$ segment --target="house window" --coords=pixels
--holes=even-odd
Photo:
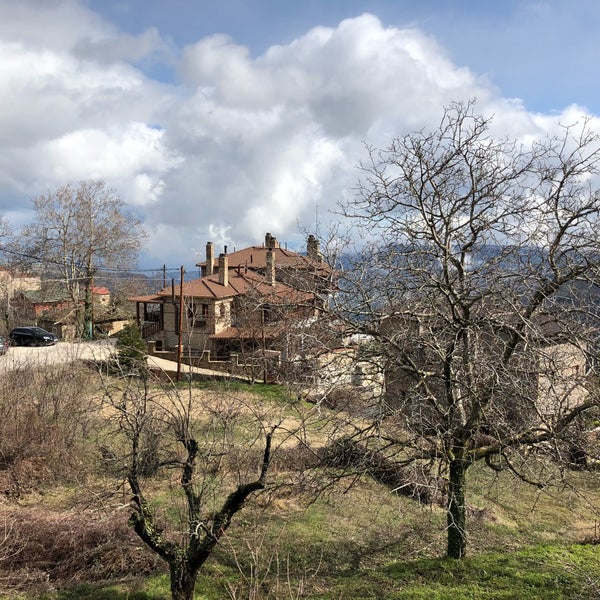
[[[209,305],[205,303],[198,303],[192,301],[187,307],[187,317],[189,322],[191,326],[196,327],[205,327],[208,317]]]
[[[262,317],[263,323],[273,323],[278,321],[282,317],[280,308],[272,304],[265,303],[261,305]]]

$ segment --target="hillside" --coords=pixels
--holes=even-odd
[[[600,592],[600,553],[596,545],[600,494],[596,472],[557,471],[555,483],[539,490],[518,480],[508,471],[493,473],[476,464],[469,474],[469,557],[460,562],[440,558],[444,551],[445,510],[436,505],[425,505],[391,492],[389,488],[365,476],[323,487],[323,472],[317,478],[299,468],[305,459],[294,442],[282,438],[268,490],[258,495],[236,516],[230,529],[201,571],[196,590],[197,599],[282,598],[332,599],[343,598],[596,598]],[[9,464],[6,455],[0,471],[4,499],[0,505],[4,536],[0,536],[0,598],[60,600],[100,598],[106,600],[156,600],[169,597],[165,565],[143,546],[127,524],[129,495],[114,469],[107,469],[106,408],[98,414],[97,395],[79,404],[78,424],[88,419],[81,439],[70,424],[71,437],[56,435],[57,423],[65,424],[66,414],[57,409],[53,427],[48,430],[40,417],[31,432],[41,440],[54,430],[53,448],[41,447],[37,456],[33,442],[22,458]],[[262,420],[283,414],[288,431],[299,419],[322,426],[307,432],[323,436],[328,413],[321,407],[316,419],[313,405],[292,403],[276,386],[200,386],[193,389],[194,418],[203,422],[218,413],[232,419],[260,412]],[[161,470],[147,480],[158,510],[165,511],[165,518],[176,519],[178,502],[171,472]],[[231,449],[237,469],[251,460],[250,454]],[[248,443],[248,429],[237,429],[236,442]],[[64,441],[70,448],[70,460],[60,453]],[[4,450],[9,429],[4,422]],[[89,385],[90,372],[81,374]]]

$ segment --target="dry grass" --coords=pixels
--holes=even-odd
[[[0,550],[1,568],[0,587],[7,591],[35,589],[39,591],[81,582],[102,581],[126,577],[150,575],[162,567],[157,558],[138,541],[123,517],[117,513],[106,515],[90,510],[76,511],[72,510],[54,511],[40,506],[26,508],[4,507],[0,519],[0,539],[4,536],[4,542]]]

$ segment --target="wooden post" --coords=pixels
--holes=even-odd
[[[180,273],[180,287],[179,310],[179,325],[177,361],[177,372],[176,381],[179,383],[180,379],[182,356],[182,352],[183,348],[182,343],[183,317],[184,303],[183,291],[184,287],[184,275],[185,271],[183,266],[181,266]]]

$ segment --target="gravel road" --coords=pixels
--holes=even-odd
[[[0,372],[25,367],[29,365],[48,365],[69,363],[78,360],[103,359],[108,357],[114,350],[114,341],[100,341],[98,342],[82,342],[78,343],[60,342],[53,346],[39,347],[31,347],[11,346],[7,354],[0,356]]]
[[[54,365],[70,363],[79,360],[102,360],[108,358],[115,350],[116,339],[93,342],[80,342],[76,343],[60,342],[53,346],[39,347],[31,347],[11,346],[7,354],[0,356],[0,373],[19,368],[24,368],[43,365]],[[177,370],[177,363],[154,357],[149,357],[148,362],[150,367],[173,375]],[[183,365],[181,371],[183,375],[190,372],[211,377],[216,379],[223,378],[231,378],[226,373]],[[235,378],[245,380],[244,376]]]

